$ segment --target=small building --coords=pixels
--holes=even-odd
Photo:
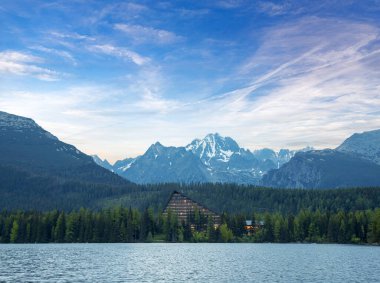
[[[244,228],[247,234],[247,235],[251,236],[254,232],[254,225],[252,224],[252,220],[247,220],[246,219]]]
[[[221,217],[217,213],[186,196],[178,191],[174,191],[171,195],[169,200],[164,210],[164,216],[168,213],[169,210],[173,213],[177,215],[179,221],[186,223],[191,222],[192,217],[194,217],[195,212],[198,211],[200,215],[206,217],[213,222],[214,226],[219,226],[221,223]]]
[[[252,235],[262,228],[263,228],[264,224],[264,221],[257,221],[247,220],[246,219],[244,228],[247,234],[247,235],[251,236]]]

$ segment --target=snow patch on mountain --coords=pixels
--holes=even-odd
[[[58,138],[53,135],[45,130],[41,127],[33,120],[29,118],[19,116],[0,111],[0,131],[10,131],[22,133],[27,132],[32,132],[40,134],[42,136],[50,138],[48,139],[58,140]]]

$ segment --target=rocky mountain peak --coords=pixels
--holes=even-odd
[[[340,146],[336,148],[337,151],[359,155],[363,158],[373,162],[380,165],[380,130],[372,130],[374,131],[369,131],[361,133],[356,133],[351,136],[343,142]]]
[[[236,153],[240,153],[240,148],[236,141],[229,137],[224,137],[217,133],[213,134],[208,134],[203,140],[197,139],[193,140],[193,142],[186,146],[187,151],[191,151],[201,159],[205,164],[209,164],[212,159],[224,162],[228,162],[231,156]]]

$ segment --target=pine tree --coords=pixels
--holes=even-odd
[[[10,236],[10,242],[12,243],[16,243],[18,242],[19,234],[19,225],[17,220],[15,219],[13,222],[11,231]]]
[[[220,226],[220,235],[221,241],[225,243],[230,242],[233,240],[233,233],[228,227],[225,223]]]
[[[55,242],[62,243],[65,241],[66,224],[65,213],[63,212],[61,212],[58,217],[56,226],[54,230],[54,238]]]

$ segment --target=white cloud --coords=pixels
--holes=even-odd
[[[104,44],[102,45],[93,45],[88,47],[89,50],[92,51],[101,53],[113,56],[118,57],[131,61],[137,65],[143,65],[149,62],[151,60],[147,57],[145,57],[137,53],[126,48],[119,47],[108,44]]]
[[[129,36],[134,42],[139,43],[144,43],[165,44],[169,44],[181,41],[183,40],[183,37],[179,36],[172,32],[166,30],[153,28],[147,26],[127,24],[123,24],[119,23],[114,25],[114,29],[121,31],[125,34]]]
[[[29,54],[16,51],[4,51],[0,53],[0,72],[8,74],[20,75],[29,76],[42,80],[49,81],[53,81],[58,80],[60,75],[58,72],[39,66],[39,64],[43,63],[43,59]]]

